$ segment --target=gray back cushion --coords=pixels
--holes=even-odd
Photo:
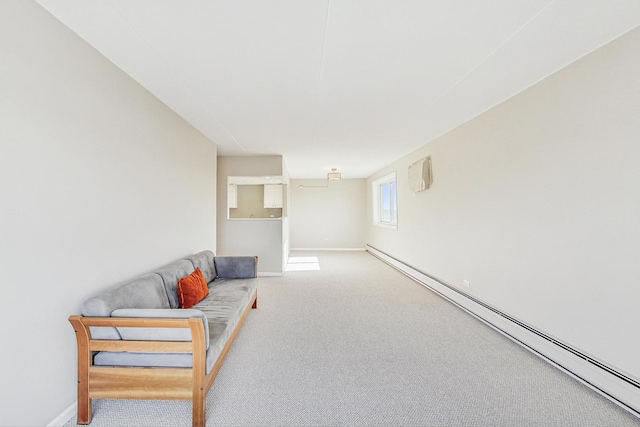
[[[125,284],[110,289],[97,296],[88,299],[82,304],[81,313],[83,316],[106,317],[111,316],[112,312],[118,309],[138,308],[169,309],[169,303],[162,279],[158,274],[147,274]],[[93,339],[120,339],[120,335],[115,327],[90,327],[91,335]]]
[[[187,258],[185,258],[193,263],[194,269],[198,266],[201,270],[207,283],[209,283],[215,279],[216,275],[216,270],[214,262],[214,254],[211,250],[207,250],[198,253]]]
[[[84,316],[110,316],[113,311],[117,309],[128,308],[169,308],[169,303],[162,279],[158,274],[151,273],[140,277],[123,285],[112,288],[97,296],[88,299],[82,304],[81,314]]]
[[[179,308],[179,305],[177,293],[177,285],[179,279],[188,275],[194,271],[194,267],[190,260],[180,260],[166,266],[156,271],[157,274],[160,275],[164,284],[164,288],[169,301],[170,308]],[[147,308],[145,307],[137,307],[140,308]]]
[[[234,279],[239,278],[253,278],[257,277],[257,257],[253,256],[218,256],[214,258],[217,274],[222,278]]]

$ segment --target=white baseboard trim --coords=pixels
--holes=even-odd
[[[289,250],[294,251],[363,251],[367,250],[363,247],[364,248],[292,248]]]
[[[279,277],[284,275],[284,273],[278,272],[258,272],[258,277]]]
[[[77,412],[77,400],[69,407],[48,424],[47,423],[47,427],[61,427],[73,418],[73,417]]]
[[[480,303],[475,301],[462,290],[453,290],[454,286],[447,284],[443,281],[437,280],[391,256],[368,245],[365,250],[398,270],[410,278],[438,294],[512,340],[570,375],[597,392],[636,416],[640,416],[640,387],[637,386],[607,370],[606,364],[593,358],[586,358],[578,351],[559,340],[550,340],[538,334],[543,332],[521,322],[517,323],[506,318]],[[596,365],[601,363],[605,368]]]

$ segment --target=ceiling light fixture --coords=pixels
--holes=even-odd
[[[338,173],[336,168],[332,168],[330,173],[327,174],[327,179],[330,180],[337,180],[341,179],[341,173]]]
[[[302,184],[298,185],[299,190],[300,189],[307,188],[327,188],[330,180],[340,180],[341,178],[341,173],[337,172],[337,168],[332,168],[330,173],[327,174],[327,181],[325,185],[304,185]]]

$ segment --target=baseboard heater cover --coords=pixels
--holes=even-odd
[[[362,248],[358,247],[356,248],[292,248],[289,250],[294,251],[364,251],[366,250],[363,246]]]
[[[448,283],[401,261],[367,244],[367,251],[415,281],[443,297],[514,341],[578,379],[636,416],[640,416],[640,385],[639,381],[566,344],[480,300]]]

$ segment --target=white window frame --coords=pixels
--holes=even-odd
[[[384,228],[393,229],[397,230],[398,224],[398,189],[396,171],[377,179],[372,182],[373,219],[374,225]],[[383,221],[381,212],[382,210],[381,187],[386,184],[389,184],[395,182],[396,191],[395,192],[395,222],[392,220],[391,222]]]

